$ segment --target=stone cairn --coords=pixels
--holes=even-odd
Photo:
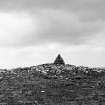
[[[58,65],[56,64],[61,65],[65,65],[65,63],[63,59],[59,53],[54,62],[54,64]]]

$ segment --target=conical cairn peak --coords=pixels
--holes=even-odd
[[[63,59],[59,53],[54,62],[54,64],[65,65],[65,63]]]

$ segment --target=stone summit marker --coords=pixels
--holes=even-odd
[[[59,53],[54,62],[54,64],[58,65],[57,64],[61,65],[65,65],[65,63],[63,59]]]

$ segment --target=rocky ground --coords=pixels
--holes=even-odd
[[[13,69],[9,71],[7,70],[3,70],[0,74],[0,105],[105,105],[105,69],[99,68],[90,68],[81,66],[79,67],[73,65],[65,64],[67,65],[56,64],[50,63],[52,64],[46,64],[35,66],[30,67],[20,68]]]

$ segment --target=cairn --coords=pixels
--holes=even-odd
[[[56,64],[61,65],[65,65],[65,63],[63,59],[59,53],[54,62],[54,64],[58,65]]]

